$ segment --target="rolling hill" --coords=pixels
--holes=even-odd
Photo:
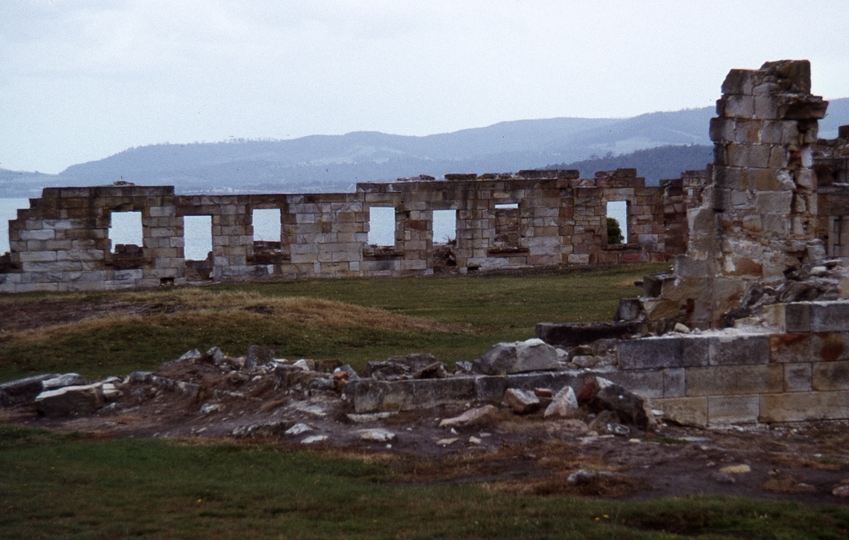
[[[710,107],[670,112],[657,112],[624,119],[560,118],[503,122],[486,127],[418,137],[369,132],[356,132],[335,136],[317,135],[288,140],[238,140],[233,142],[153,145],[132,148],[100,160],[74,165],[57,175],[0,170],[0,197],[38,196],[42,187],[53,185],[98,185],[123,180],[142,185],[174,185],[178,192],[280,192],[351,191],[357,182],[386,181],[425,173],[438,178],[449,172],[501,172],[557,165],[567,168],[577,168],[589,176],[596,170],[635,166],[649,181],[676,176],[682,170],[704,167],[711,159],[702,147],[709,145],[708,124],[715,111]],[[821,136],[835,137],[838,125],[849,124],[849,97],[831,101],[828,115],[821,123]]]

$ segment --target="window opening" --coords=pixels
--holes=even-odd
[[[368,243],[377,246],[395,246],[395,207],[378,207],[376,206],[369,209],[369,222]]]
[[[432,229],[433,239],[433,253],[434,259],[433,264],[434,272],[444,272],[457,266],[456,249],[456,210],[433,210],[433,217]]]
[[[441,244],[456,243],[456,210],[433,210],[433,242],[436,244]]]
[[[273,209],[254,209],[252,213],[253,233],[253,241],[279,242],[281,237],[281,212],[279,208]]]
[[[24,209],[29,208],[29,199],[23,198],[18,198],[8,199],[0,198],[0,255],[10,251],[9,232],[9,221],[17,219],[17,213],[18,209]]]
[[[279,261],[282,256],[281,231],[281,212],[279,208],[272,209],[254,209],[252,213],[253,235],[253,255],[249,262],[256,264],[273,264]]]
[[[495,237],[493,243],[493,248],[489,251],[502,252],[512,252],[520,249],[519,218],[519,207],[518,203],[500,203],[495,205],[494,213],[495,219]]]
[[[141,257],[143,242],[142,215],[140,211],[112,211],[110,218],[110,225],[108,234],[111,244],[112,253],[123,256],[130,257]]]
[[[608,245],[615,245],[626,244],[628,241],[627,218],[628,210],[628,202],[623,200],[621,201],[608,201],[606,207],[607,241]]]
[[[184,256],[186,260],[199,261],[212,260],[212,220],[211,216],[205,215],[199,216],[184,216]]]

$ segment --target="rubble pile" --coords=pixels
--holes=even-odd
[[[452,373],[431,354],[411,354],[368,363],[362,374],[338,361],[294,360],[274,359],[271,349],[253,345],[245,357],[230,357],[216,347],[204,353],[193,350],[151,372],[134,372],[124,377],[111,376],[101,381],[88,381],[76,373],[36,376],[0,385],[0,402],[4,407],[32,410],[41,417],[55,418],[97,415],[105,419],[152,406],[154,414],[163,414],[165,409],[181,414],[188,423],[205,424],[194,429],[239,437],[284,435],[293,437],[308,434],[302,443],[324,442],[309,421],[325,419],[346,424],[382,421],[401,409],[359,415],[349,390],[370,382],[395,383],[406,381],[474,380],[493,372],[532,374],[563,369],[568,355],[536,338],[522,342],[498,344],[472,364]],[[598,423],[600,433],[629,434],[632,429],[645,432],[657,427],[649,401],[601,377],[590,377],[577,393],[572,387],[506,388],[499,396],[456,417],[440,420],[440,428],[453,428],[492,420],[498,410],[524,417],[538,413],[544,418],[576,418],[591,423],[602,416],[606,422]],[[375,427],[357,431],[361,440],[387,442],[396,436]],[[266,412],[263,423],[253,423],[253,411]]]

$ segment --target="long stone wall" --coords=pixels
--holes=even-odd
[[[221,281],[278,278],[429,275],[440,271],[469,272],[546,266],[662,261],[685,250],[688,195],[694,185],[706,182],[706,173],[697,171],[652,188],[631,169],[619,169],[582,180],[576,171],[525,171],[515,174],[448,174],[445,181],[422,177],[395,182],[358,184],[355,194],[175,195],[173,187],[114,186],[47,189],[9,224],[11,252],[0,258],[0,292],[92,290],[181,284],[202,279]],[[184,247],[184,217],[211,216],[212,253],[206,261],[186,261]],[[143,245],[112,245],[108,232],[115,212],[140,212]],[[395,217],[394,243],[382,246],[369,243],[370,209],[377,207],[390,208]],[[606,221],[608,201],[626,202],[628,239],[622,245],[608,245]],[[280,241],[254,241],[253,210],[279,209],[281,226]],[[456,212],[456,240],[444,246],[433,241],[433,214],[441,210]]]

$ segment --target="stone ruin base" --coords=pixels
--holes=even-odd
[[[586,328],[589,341],[598,341],[605,325],[556,325],[545,323],[538,325],[537,334],[544,341],[559,348],[567,360],[561,362],[562,369],[498,375],[462,374],[446,378],[385,381],[364,378],[349,382],[346,391],[358,413],[428,408],[443,403],[474,401],[500,403],[508,389],[532,390],[536,388],[548,388],[555,392],[569,385],[577,392],[589,378],[599,376],[612,381],[637,394],[650,399],[653,407],[662,411],[664,420],[693,426],[790,422],[849,418],[849,301],[820,301],[769,305],[764,326],[699,332],[672,332],[662,336],[611,340],[605,352],[613,351],[612,365],[577,369],[573,360],[579,358],[584,362],[594,357],[580,354],[592,350],[586,343],[577,343],[581,328]],[[614,336],[622,331],[622,325],[612,324],[607,327]]]

